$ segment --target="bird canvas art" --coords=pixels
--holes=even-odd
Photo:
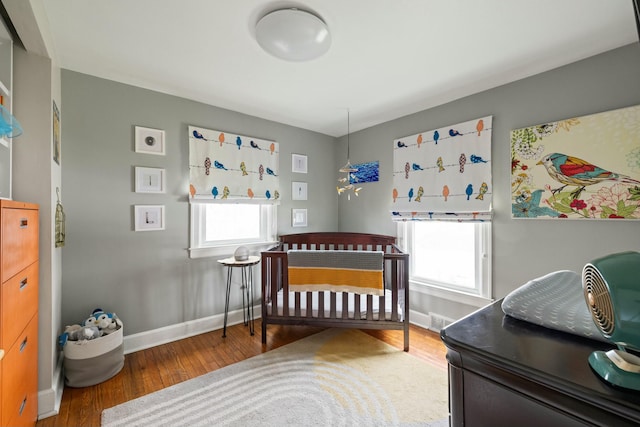
[[[640,219],[640,105],[621,109],[518,129],[511,132],[511,178],[512,218],[600,219]]]

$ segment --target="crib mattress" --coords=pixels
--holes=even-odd
[[[343,294],[339,292],[336,296],[336,318],[342,318],[344,309],[348,310],[348,318],[356,318],[355,294],[348,292],[348,304],[346,308],[343,308]],[[385,320],[391,320],[392,306],[392,292],[389,290],[385,290],[384,297],[384,306]],[[309,292],[312,296],[312,303],[310,308],[312,311],[312,317],[316,318],[319,317],[319,304],[320,292]],[[380,296],[372,296],[372,304],[373,320],[380,320]],[[367,313],[367,295],[360,295],[360,307],[358,308],[360,319],[366,319]],[[300,314],[303,318],[307,316],[307,292],[299,292],[300,296]],[[331,306],[330,303],[330,292],[323,292],[324,306],[324,317],[329,319]],[[282,317],[284,304],[284,291],[280,290],[277,295],[277,315]],[[295,292],[289,292],[289,315],[293,317],[295,308]],[[399,321],[404,321],[401,303],[402,298],[399,295],[397,311]],[[268,314],[273,315],[271,302],[267,306]]]

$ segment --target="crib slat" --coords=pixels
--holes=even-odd
[[[277,298],[278,284],[280,280],[280,267],[281,259],[277,257],[272,257],[271,259],[272,261],[270,267],[270,277],[268,285],[270,285],[268,293],[272,303],[271,314],[277,315],[278,311]]]
[[[392,304],[391,321],[396,322],[398,321],[398,287],[399,277],[398,264],[398,260],[394,259],[395,260],[391,260],[391,266],[392,288]]]
[[[349,304],[349,293],[345,292],[342,292],[342,318],[344,319],[348,319],[349,317],[348,302]]]
[[[294,292],[294,305],[295,303],[294,310],[294,316],[299,317],[301,316],[301,297],[300,292]]]
[[[278,269],[282,278],[282,283],[279,283],[275,291],[276,295],[275,299],[277,299],[277,294],[278,290],[283,289],[283,305],[282,310],[284,318],[290,316],[289,309],[289,304],[288,281],[288,265],[286,257],[286,254],[280,258],[280,262],[278,264]],[[277,310],[275,313],[278,314]]]
[[[321,292],[318,292],[318,317],[321,318],[325,318],[325,303],[324,305],[325,299],[325,295],[323,291],[319,291]]]
[[[336,293],[334,292],[330,292],[330,311],[329,318],[332,319],[336,319],[337,317],[336,310],[337,312],[336,303]]]
[[[312,300],[313,296],[313,292],[306,292],[306,317],[311,318],[313,317],[313,302]]]
[[[366,319],[369,320],[373,320],[373,295],[366,295],[366,301],[367,308]]]

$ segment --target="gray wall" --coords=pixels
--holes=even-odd
[[[62,142],[63,180],[67,241],[63,250],[62,297],[63,324],[79,323],[98,307],[114,312],[125,322],[125,334],[132,334],[222,313],[225,276],[215,259],[189,259],[187,250],[189,242],[188,163],[188,126],[192,125],[276,141],[280,144],[281,203],[278,209],[278,230],[280,234],[295,232],[336,230],[337,226],[337,198],[333,171],[327,174],[327,165],[332,165],[335,157],[335,138],[195,102],[70,71],[62,70],[62,124],[64,131]],[[162,195],[134,193],[134,166],[161,167],[167,170],[167,193]],[[133,232],[133,207],[137,204],[162,204],[166,210],[166,231]],[[166,156],[135,153],[133,137],[135,125],[166,130]],[[291,181],[308,182],[309,201],[291,201]],[[291,174],[291,153],[308,155],[308,174]],[[308,208],[308,228],[291,228],[291,208]],[[240,308],[242,301],[239,292],[232,294],[231,309]]]
[[[396,138],[493,114],[492,152],[493,166],[493,196],[494,218],[492,223],[493,245],[493,297],[499,298],[531,279],[558,269],[581,270],[585,263],[598,256],[623,250],[640,250],[640,223],[636,221],[585,221],[515,220],[511,218],[510,193],[510,131],[518,128],[640,104],[640,44],[636,43],[582,61],[389,122],[350,135],[351,162],[380,160],[380,182],[365,184],[360,197],[339,201],[340,230],[395,234],[395,227],[388,215],[391,203],[392,181],[392,142]],[[412,292],[412,308],[424,313],[433,312],[456,319],[476,309]],[[335,166],[343,164],[346,157],[346,140],[343,136]]]

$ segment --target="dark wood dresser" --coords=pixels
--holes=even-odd
[[[588,355],[595,350],[607,350],[614,347],[605,343],[542,327],[506,316],[501,309],[502,299],[444,328],[441,332],[441,338],[446,346],[449,365],[450,426],[514,427],[589,426],[640,426],[640,392],[611,387],[592,371],[588,362]]]

